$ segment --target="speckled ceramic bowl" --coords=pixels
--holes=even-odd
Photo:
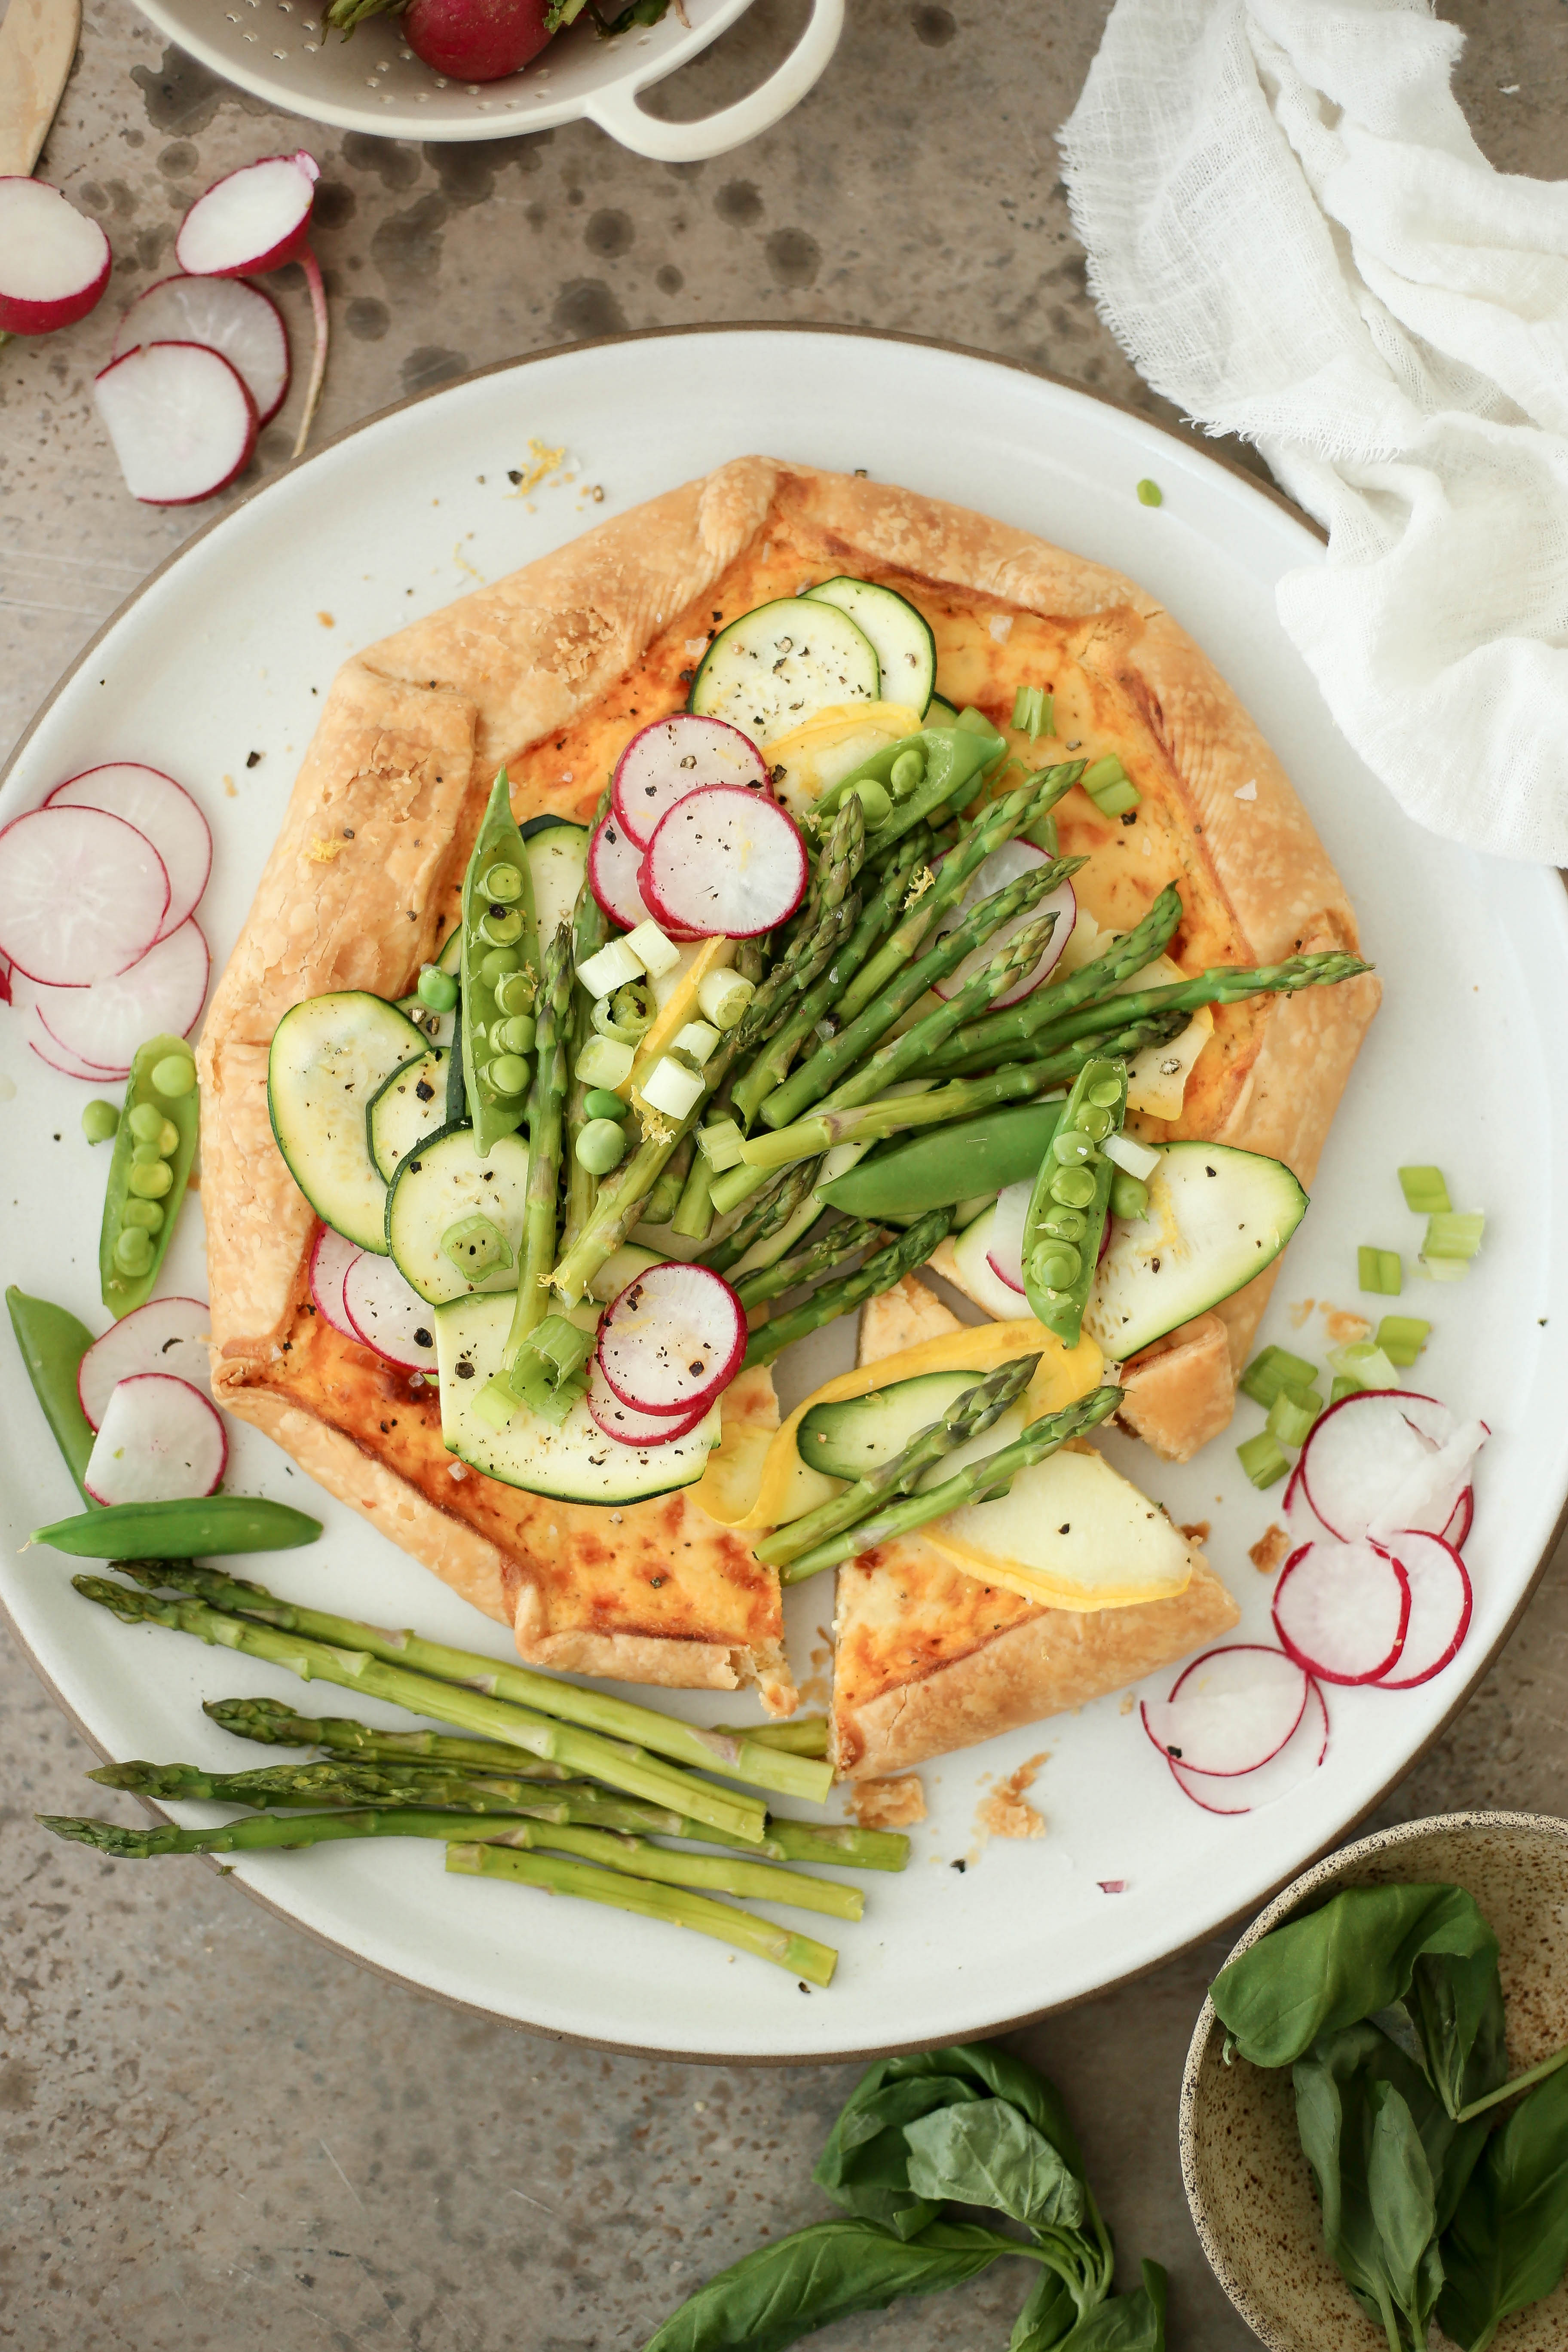
[[[1189,2205],[1205,2254],[1232,2303],[1270,2352],[1384,2352],[1384,2336],[1362,2313],[1323,2247],[1314,2187],[1296,2134],[1289,2073],[1222,2063],[1223,2030],[1206,2000],[1189,2050],[1180,2108],[1181,2162]],[[1500,1937],[1510,2071],[1522,2070],[1568,2042],[1568,1822],[1537,1814],[1468,1811],[1405,1824],[1356,1842],[1309,1870],[1270,1905],[1236,1945],[1232,1958],[1310,1902],[1342,1886],[1403,1882],[1458,1884],[1472,1895]],[[1568,2340],[1567,2282],[1550,2297],[1503,2324],[1497,2352],[1562,2352]]]

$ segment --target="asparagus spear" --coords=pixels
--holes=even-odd
[[[680,1237],[699,1242],[705,1242],[715,1220],[711,1197],[712,1170],[707,1158],[699,1150],[695,1153],[672,1222],[671,1231]]]
[[[1169,1014],[1133,1024],[1111,1034],[1085,1041],[1034,1061],[1015,1062],[982,1075],[958,1077],[929,1093],[898,1096],[856,1108],[816,1113],[774,1134],[754,1137],[746,1146],[747,1162],[758,1172],[818,1157],[840,1142],[872,1142],[895,1134],[964,1119],[1001,1103],[1032,1098],[1071,1083],[1086,1060],[1100,1055],[1128,1057],[1152,1045],[1163,1044],[1185,1024],[1184,1015]]]
[[[529,1166],[516,1303],[502,1358],[506,1371],[516,1372],[520,1353],[548,1311],[547,1279],[555,1256],[563,1119],[574,974],[570,929],[562,923],[545,949],[538,1007],[535,1063],[528,1105]]]
[[[753,1799],[740,1792],[719,1790],[636,1746],[563,1725],[471,1688],[463,1688],[384,1662],[362,1650],[342,1648],[226,1613],[191,1599],[165,1601],[93,1576],[73,1578],[75,1590],[131,1624],[153,1623],[290,1669],[303,1679],[335,1683],[482,1737],[496,1738],[587,1777],[741,1835],[749,1846],[758,1844],[764,1832],[765,1813]]]
[[[803,1716],[752,1727],[716,1726],[711,1727],[731,1738],[749,1739],[799,1754],[821,1757],[827,1754],[829,1724],[826,1716]]]
[[[844,995],[837,1011],[847,1023],[893,978],[924,944],[941,914],[960,899],[977,869],[996,848],[1045,816],[1082,772],[1085,762],[1075,761],[1034,774],[1013,792],[984,808],[932,876],[930,887],[912,901],[901,921],[878,954],[863,967]],[[1080,858],[1062,861],[1059,878],[1065,878],[1087,862]]]
[[[842,1494],[774,1531],[755,1548],[757,1557],[766,1564],[782,1569],[826,1540],[859,1525],[896,1498],[907,1495],[925,1474],[952,1451],[988,1431],[1026,1389],[1042,1359],[1037,1353],[1014,1359],[955,1399],[940,1419],[920,1431],[900,1453],[846,1488]]]
[[[727,1237],[700,1253],[696,1262],[720,1273],[728,1273],[759,1243],[771,1239],[791,1219],[817,1181],[818,1162],[799,1164],[772,1177],[763,1174],[763,1195],[753,1200],[752,1206]]]
[[[592,1002],[584,989],[574,991],[570,1045],[571,1076],[565,1113],[566,1201],[561,1245],[569,1248],[588,1222],[596,1198],[597,1178],[578,1160],[574,1146],[586,1121],[585,1102],[588,1087],[575,1076],[575,1066],[593,1033]],[[604,947],[608,935],[608,923],[585,877],[573,914],[572,959],[574,971]],[[595,814],[595,828],[604,819],[610,802],[610,787],[606,784]]]
[[[556,1893],[572,1895],[700,1932],[774,1963],[796,1978],[825,1986],[831,1981],[837,1953],[813,1939],[778,1928],[743,1910],[684,1889],[645,1884],[619,1873],[544,1854],[511,1851],[509,1847],[492,1843],[448,1845],[446,1864],[449,1872],[510,1880]]]
[[[832,1785],[831,1769],[818,1759],[787,1755],[748,1738],[731,1739],[647,1707],[517,1664],[426,1640],[410,1631],[395,1631],[279,1600],[261,1585],[226,1576],[218,1570],[183,1561],[165,1563],[117,1562],[121,1571],[149,1591],[166,1586],[221,1610],[238,1612],[278,1630],[349,1651],[531,1709],[616,1740],[630,1742],[677,1761],[813,1801],[821,1801]],[[761,1801],[746,1795],[734,1800],[760,1814]]]
[[[870,1221],[850,1220],[834,1225],[816,1242],[767,1267],[759,1269],[739,1280],[735,1286],[742,1305],[747,1310],[799,1285],[817,1278],[871,1244],[882,1229]]]
[[[206,1801],[243,1805],[260,1810],[331,1806],[383,1808],[409,1805],[480,1814],[525,1815],[564,1823],[579,1820],[605,1826],[648,1828],[643,1814],[672,1820],[678,1817],[631,1800],[606,1798],[586,1782],[538,1783],[532,1780],[446,1773],[418,1765],[380,1765],[359,1759],[334,1758],[314,1763],[278,1765],[226,1774],[184,1763],[158,1764],[137,1759],[100,1768],[87,1776],[100,1785],[160,1801]],[[600,1802],[614,1809],[631,1807],[631,1819],[600,1819],[595,1811],[579,1810]]]
[[[1062,861],[1030,870],[979,903],[938,945],[910,964],[836,1036],[802,1065],[763,1105],[761,1116],[771,1129],[787,1125],[829,1091],[933,984],[952,972],[1005,923],[1037,905],[1063,879]]]
[[[1062,980],[1048,982],[1016,1005],[976,1020],[952,1038],[932,1060],[931,1068],[944,1073],[971,1066],[990,1066],[1005,1055],[1028,1046],[1037,1031],[1081,1004],[1107,998],[1121,981],[1138,971],[1163,951],[1179,925],[1183,911],[1179,892],[1173,884],[1163,889],[1137,925],[1099,958]]]
[[[1051,1456],[1068,1438],[1081,1434],[1108,1417],[1121,1400],[1119,1387],[1105,1384],[1072,1404],[1029,1425],[1016,1441],[930,1490],[904,1497],[799,1555],[780,1572],[783,1583],[795,1583],[914,1530],[963,1507],[1005,1495],[1017,1473]]]
[[[786,1346],[885,1291],[927,1257],[952,1228],[952,1212],[946,1208],[931,1211],[870,1258],[855,1273],[837,1281],[823,1284],[806,1301],[752,1333],[743,1361],[744,1369],[771,1362]]]
[[[655,1181],[642,1207],[638,1222],[650,1226],[669,1224],[680,1202],[696,1150],[695,1136],[689,1131],[676,1146],[668,1162]]]
[[[222,1728],[240,1738],[264,1744],[294,1747],[323,1746],[340,1755],[389,1762],[406,1761],[443,1769],[455,1766],[500,1769],[514,1776],[542,1782],[562,1781],[569,1778],[563,1767],[522,1759],[515,1751],[498,1742],[466,1739],[426,1730],[387,1731],[349,1718],[304,1717],[281,1701],[262,1697],[239,1697],[203,1703],[203,1712]]]

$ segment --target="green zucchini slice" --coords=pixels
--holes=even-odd
[[[806,592],[808,599],[830,604],[848,614],[871,643],[879,665],[881,698],[907,706],[923,716],[931,699],[936,672],[936,646],[931,627],[915,606],[893,589],[843,574]]]
[[[398,1167],[385,1198],[385,1247],[410,1286],[433,1307],[477,1292],[516,1292],[530,1153],[525,1140],[514,1133],[498,1138],[482,1155],[475,1150],[474,1129],[463,1124],[442,1129],[414,1148]]]
[[[313,997],[290,1009],[278,1024],[269,1051],[268,1089],[269,1117],[280,1153],[300,1190],[323,1223],[362,1248],[385,1255],[385,1182],[370,1154],[366,1113],[371,1099],[392,1072],[423,1052],[425,1042],[413,1024],[392,1003],[363,992],[342,992]]]
[[[1228,1297],[1273,1263],[1300,1224],[1309,1196],[1285,1163],[1261,1155],[1203,1141],[1179,1141],[1161,1147],[1159,1166],[1148,1180],[1150,1214],[1141,1222],[1115,1222],[1081,1327],[1113,1360],[1121,1360]]]
[[[895,1457],[921,1431],[939,1419],[953,1402],[985,1376],[980,1371],[957,1370],[931,1372],[898,1382],[858,1398],[817,1405],[805,1415],[796,1433],[796,1449],[802,1460],[811,1468],[837,1478],[855,1480]]]
[[[833,605],[802,597],[770,601],[732,622],[715,637],[693,678],[687,705],[691,711],[728,720],[758,743],[799,727],[821,709],[858,700],[876,701],[880,695],[880,669],[874,646],[854,620]]]
[[[400,1163],[417,1144],[434,1134],[445,1122],[447,1050],[434,1047],[395,1068],[372,1097],[366,1112],[367,1137],[372,1158],[385,1182],[391,1183]]]

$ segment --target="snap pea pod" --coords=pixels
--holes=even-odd
[[[463,885],[460,1034],[467,1107],[479,1152],[486,1151],[503,1135],[515,1132],[523,1121],[528,1083],[527,1062],[508,1039],[507,1024],[531,1013],[539,985],[540,952],[531,866],[520,829],[512,816],[507,772],[503,766],[496,778],[467,869]]]
[[[920,749],[925,761],[923,780],[895,807],[886,820],[867,836],[867,862],[876,865],[919,824],[934,822],[972,797],[980,786],[983,774],[1006,750],[1006,740],[976,712],[973,724],[947,730],[925,730],[879,751],[845,780],[840,789],[850,792],[862,781],[874,781],[887,787],[895,761],[912,749]]]
[[[1062,980],[1045,984],[1016,1005],[980,1018],[962,1029],[932,1055],[931,1069],[944,1074],[964,1074],[1031,1050],[1035,1035],[1077,1006],[1107,999],[1119,984],[1163,952],[1179,925],[1184,909],[1174,885],[1163,888],[1138,924],[1104,954]]]
[[[80,1406],[78,1381],[79,1366],[93,1339],[84,1325],[64,1308],[29,1296],[12,1284],[5,1293],[14,1334],[37,1399],[83,1501],[89,1501],[83,1476],[94,1443],[94,1433]]]
[[[744,1308],[748,1309],[827,1273],[872,1244],[879,1236],[879,1228],[873,1223],[852,1220],[834,1224],[825,1234],[805,1247],[740,1279],[734,1286]]]
[[[921,1135],[868,1159],[821,1188],[824,1202],[848,1215],[874,1219],[889,1213],[918,1214],[932,1207],[950,1205],[1035,1176],[1060,1118],[1060,1102],[1013,1104]]]
[[[743,1369],[772,1362],[787,1346],[888,1289],[929,1256],[952,1228],[951,1211],[939,1210],[929,1213],[847,1277],[824,1284],[804,1303],[752,1333],[743,1360]]]
[[[1116,1168],[1100,1146],[1121,1129],[1125,1115],[1128,1079],[1125,1061],[1097,1056],[1087,1061],[1073,1083],[1050,1147],[1039,1168],[1026,1215],[1022,1251],[1025,1286],[1030,1309],[1068,1348],[1077,1344],[1097,1264]]]
[[[575,1066],[593,1033],[593,1002],[583,988],[575,990],[569,1054],[571,1075],[565,1111],[563,1150],[567,1190],[561,1246],[569,1248],[588,1223],[596,1200],[599,1179],[576,1158],[575,1143],[588,1119],[585,1106],[588,1087],[575,1076]],[[573,917],[572,956],[574,970],[603,948],[608,936],[607,920],[585,878],[579,892]],[[595,828],[608,811],[610,790],[605,786],[593,821]]]
[[[795,1583],[919,1528],[967,1505],[1005,1496],[1018,1473],[1049,1457],[1071,1438],[1082,1434],[1110,1416],[1121,1402],[1121,1388],[1108,1383],[1068,1406],[1029,1425],[1017,1439],[933,1488],[901,1498],[801,1555],[781,1571],[781,1583]]]
[[[195,1160],[199,1133],[199,1101],[194,1057],[185,1039],[164,1034],[142,1045],[133,1057],[109,1170],[100,1245],[100,1291],[104,1306],[118,1319],[143,1303],[152,1294],[166,1253]]]
[[[33,1530],[29,1539],[76,1557],[138,1563],[296,1548],[315,1540],[321,1531],[321,1522],[287,1505],[258,1497],[216,1495],[163,1502],[132,1502],[100,1507]]]

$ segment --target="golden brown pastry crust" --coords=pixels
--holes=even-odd
[[[451,914],[479,811],[497,765],[510,766],[518,814],[588,814],[611,761],[638,720],[679,706],[693,663],[721,620],[837,569],[894,580],[928,610],[956,688],[1009,719],[1016,672],[1058,671],[1062,709],[1076,698],[1097,750],[1122,750],[1143,787],[1151,857],[1133,881],[1113,854],[1124,845],[1080,793],[1062,803],[1064,845],[1098,851],[1095,911],[1111,921],[1141,887],[1180,877],[1187,916],[1178,945],[1201,961],[1279,954],[1309,933],[1354,940],[1350,905],[1277,762],[1212,665],[1151,598],[1114,573],[999,522],[894,488],[756,457],[734,461],[413,625],[349,661],[332,687],[244,931],[216,992],[202,1045],[205,1173],[217,1392],[439,1574],[496,1613],[497,1550],[459,1487],[439,1510],[382,1457],[376,1424],[321,1423],[283,1363],[314,1222],[274,1148],[266,1112],[266,1049],[283,1010],[314,992],[355,986],[394,998],[404,992]],[[1372,1004],[1361,984],[1258,1008],[1227,1008],[1188,1088],[1197,1129],[1255,1148],[1280,1148],[1308,1175]],[[778,1617],[758,1627],[752,1590],[678,1640],[580,1613],[562,1592],[539,1622],[537,1562],[510,1555],[499,1574],[529,1654],[641,1678],[706,1681],[758,1671],[778,1693]],[[1247,1291],[1229,1305],[1233,1347],[1258,1312]]]

